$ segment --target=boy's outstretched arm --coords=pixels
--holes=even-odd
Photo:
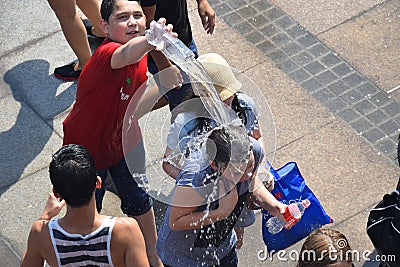
[[[145,56],[145,54],[154,49],[155,47],[151,45],[147,42],[147,38],[145,36],[141,36],[132,39],[125,44],[116,49],[111,59],[111,67],[114,69],[118,69],[135,63],[139,61]]]

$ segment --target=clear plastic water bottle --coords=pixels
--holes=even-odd
[[[299,202],[293,203],[287,206],[283,215],[284,219],[285,220],[283,220],[278,217],[271,217],[266,223],[267,228],[268,226],[268,232],[272,234],[276,234],[280,232],[282,230],[284,226],[288,224],[293,225],[299,221],[304,213],[305,209],[309,207],[311,203],[308,199],[306,199]]]
[[[150,29],[146,30],[145,35],[147,38],[148,43],[156,47],[156,49],[161,51],[168,59],[173,60],[176,64],[183,63],[189,58],[194,58],[194,54],[182,41],[177,38],[173,37],[170,32],[165,31],[164,25],[156,22],[155,20],[150,23]]]

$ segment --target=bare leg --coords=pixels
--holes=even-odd
[[[167,105],[168,105],[168,99],[164,96],[160,98],[156,103],[152,109],[152,111],[163,107]]]
[[[105,37],[105,33],[101,30],[100,25],[101,18],[100,9],[100,5],[98,0],[76,0],[76,2],[79,8],[92,23],[93,25],[92,31],[96,36],[101,37]]]
[[[91,53],[89,45],[85,28],[81,20],[76,11],[75,1],[57,0],[48,0],[51,7],[54,11],[59,21],[64,35],[67,41],[77,57],[79,62],[75,66],[75,70],[79,70],[82,69],[89,59],[91,55]]]
[[[145,240],[146,246],[146,250],[148,258],[150,265],[155,267],[158,266],[163,266],[163,265],[156,251],[157,232],[156,231],[155,218],[153,208],[151,208],[148,212],[140,216],[133,216],[134,219],[136,219],[143,234]]]

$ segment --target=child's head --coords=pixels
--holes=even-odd
[[[96,170],[94,161],[87,150],[83,146],[71,144],[61,147],[53,156],[49,167],[50,179],[53,186],[54,190],[66,203],[72,207],[80,207],[89,203],[95,191],[97,179]]]
[[[146,28],[146,18],[140,5],[138,1],[118,0],[103,0],[101,6],[101,10],[100,10],[102,18],[101,25],[102,30],[106,33],[108,37],[112,40],[123,44],[134,38],[139,36],[143,36]]]
[[[297,267],[352,267],[352,251],[347,239],[343,234],[336,230],[320,228],[315,230],[308,236],[303,244],[299,257],[299,261]]]
[[[233,96],[241,87],[242,85],[236,78],[231,68],[227,62],[223,57],[216,53],[207,53],[209,54],[204,54],[198,57],[198,61],[202,64],[203,67],[209,76],[212,81],[205,81],[213,83],[219,94],[222,101],[226,100]]]
[[[228,170],[227,174],[229,174],[230,178],[236,181],[238,181],[244,177],[254,166],[254,157],[251,151],[251,143],[246,133],[242,127],[230,125],[231,126],[224,126],[213,129],[206,140],[206,152],[209,158],[212,167],[222,173]]]

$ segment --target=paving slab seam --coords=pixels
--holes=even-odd
[[[282,145],[274,150],[275,151],[269,152],[272,154],[282,149],[283,149],[288,146],[295,143],[300,140],[301,140],[306,137],[314,134],[318,131],[328,126],[333,124],[335,121],[336,120],[333,120],[329,121],[324,124],[314,128],[310,131],[295,139],[294,139],[287,143]]]
[[[297,83],[307,92],[357,133],[361,137],[376,149],[380,153],[386,156],[397,166],[397,140],[400,129],[400,104],[363,75],[355,68],[298,23],[291,17],[272,3],[266,0],[231,0],[226,2],[221,0],[209,0],[218,17],[240,34],[260,51],[280,69]]]
[[[332,27],[322,31],[317,34],[318,35],[320,35],[330,31],[350,21],[354,21],[355,19],[359,18],[364,15],[368,12],[369,12],[392,1],[393,0],[386,0],[381,3],[375,5],[366,10],[364,10],[358,14],[341,22],[342,23],[336,24],[336,25]]]
[[[0,55],[0,59],[2,59],[10,56],[10,54],[18,53],[19,52],[31,47],[34,47],[39,42],[43,41],[43,40],[52,36],[60,32],[62,30],[58,30],[47,34],[31,40],[18,46],[6,51],[5,51],[1,54]]]
[[[25,174],[24,174],[18,179],[18,183],[19,182],[29,177],[46,169],[47,171],[48,167],[49,166],[45,166],[45,167],[38,169],[35,170],[35,171]],[[8,184],[3,184],[0,188],[0,196],[10,188],[10,186],[14,185],[17,183],[15,182],[11,182]]]
[[[340,225],[345,223],[353,218],[355,218],[357,215],[369,213],[380,201],[376,201],[378,202],[368,205],[366,208],[362,209],[343,219],[338,221],[334,221],[335,227],[341,226]],[[365,220],[365,228],[367,222]]]
[[[17,257],[19,261],[21,260],[21,256],[16,252],[12,246],[7,240],[7,239],[0,234],[0,241],[3,242],[12,253],[15,257]]]

